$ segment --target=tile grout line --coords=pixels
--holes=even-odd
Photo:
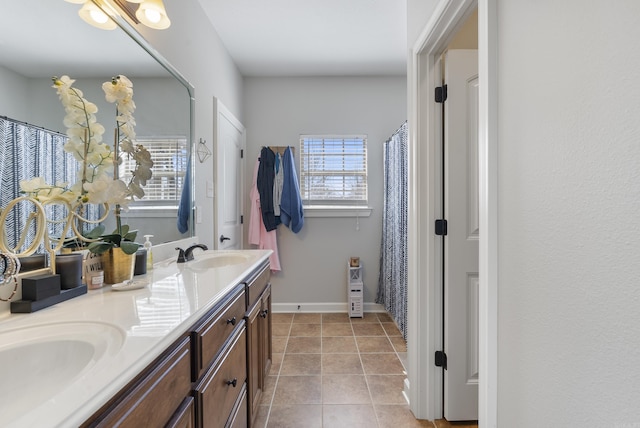
[[[289,326],[289,330],[286,337],[286,341],[284,349],[282,353],[282,360],[280,363],[273,390],[273,393],[269,404],[266,418],[264,427],[267,428],[271,414],[271,412],[276,393],[278,384],[280,379],[280,375],[284,361],[284,357],[289,343],[289,339],[292,328],[293,322],[293,316],[291,322]]]
[[[356,348],[358,352],[358,356],[360,361],[363,373],[364,380],[367,387],[367,390],[369,394],[369,398],[370,398],[374,416],[376,420],[376,426],[380,428],[380,423],[376,409],[371,389],[362,358],[362,354],[355,334],[355,330],[353,328],[353,322],[351,325],[354,336],[354,340],[356,344]],[[382,328],[380,321],[375,314],[377,320]]]

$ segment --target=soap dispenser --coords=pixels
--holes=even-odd
[[[152,247],[152,243],[150,242],[150,238],[154,237],[154,235],[144,235],[145,241],[143,245],[143,246],[146,250],[147,254],[146,264],[147,268],[147,272],[148,271],[153,269],[153,260]]]

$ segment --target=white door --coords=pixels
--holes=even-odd
[[[444,416],[448,421],[478,420],[478,281],[479,259],[478,112],[478,59],[477,50],[450,50],[445,55],[444,79],[447,86],[447,96],[444,106],[444,157],[444,208],[448,229],[445,240],[444,289],[444,347],[448,366],[444,372]]]
[[[215,233],[214,238],[217,249],[241,249],[243,236],[242,224],[243,202],[243,187],[244,165],[243,153],[245,149],[245,128],[218,99],[214,99],[214,126],[216,169],[216,190],[214,198],[215,210]]]

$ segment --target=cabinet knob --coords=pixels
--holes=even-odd
[[[234,387],[235,388],[237,384],[237,378],[232,379],[234,380],[228,380],[226,381],[226,385],[230,385]]]
[[[231,325],[235,326],[236,322],[236,317],[234,316],[233,318],[229,319],[227,319],[227,324],[231,324]]]
[[[268,309],[263,310],[260,314],[260,315],[262,318],[266,318],[268,314]]]

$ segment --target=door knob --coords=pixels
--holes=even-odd
[[[219,239],[220,243],[224,243],[223,242],[231,239],[232,238],[226,237],[223,235],[221,235]]]

